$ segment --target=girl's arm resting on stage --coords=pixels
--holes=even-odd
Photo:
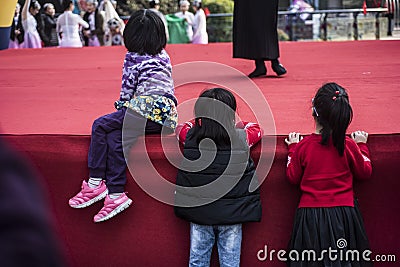
[[[179,142],[183,144],[185,143],[187,133],[195,124],[195,120],[193,119],[190,121],[186,122],[182,124],[178,124],[176,128],[175,133]]]
[[[259,142],[262,138],[263,134],[263,130],[261,128],[259,124],[251,122],[243,121],[241,121],[236,124],[236,128],[244,129],[246,133],[246,136],[247,144],[251,147],[255,144]]]

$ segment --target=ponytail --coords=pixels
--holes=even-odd
[[[313,114],[316,118],[317,122],[323,127],[321,132],[322,138],[321,145],[327,145],[331,136],[333,144],[341,157],[344,153],[346,131],[352,120],[353,112],[349,102],[348,94],[344,88],[335,83],[327,83],[318,90],[313,102],[314,106],[314,110]]]
[[[338,97],[334,102],[330,118],[330,125],[332,125],[332,138],[333,144],[337,149],[340,155],[343,155],[344,152],[346,131],[352,119],[353,114],[352,109],[348,102],[348,98],[346,94],[346,96]]]

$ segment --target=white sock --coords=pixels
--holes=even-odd
[[[115,199],[121,196],[123,194],[121,193],[111,193],[113,194],[109,194],[110,199]]]
[[[103,179],[101,178],[96,178],[90,177],[88,181],[88,184],[90,188],[94,188],[98,187]]]

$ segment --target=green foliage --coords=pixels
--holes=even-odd
[[[207,17],[207,29],[209,37],[209,42],[232,42],[232,30],[233,16],[226,16],[224,17]],[[211,14],[225,13],[233,13],[234,4],[234,0],[203,0],[202,2],[203,8],[207,8]],[[160,11],[164,14],[173,14],[179,10],[178,5],[178,0],[160,0]],[[148,8],[148,0],[127,0],[126,3],[130,10],[137,10],[139,9]],[[282,40],[287,40],[289,39],[286,33],[282,31],[278,31],[279,39]],[[193,0],[189,0],[189,2],[193,3]],[[128,11],[126,15],[131,14]]]
[[[208,17],[207,22],[207,29],[209,38],[209,42],[231,42],[232,40],[232,29],[233,17]]]
[[[215,14],[218,13],[233,13],[234,1],[232,0],[203,0],[202,2],[202,6],[208,8],[210,12]]]
[[[172,14],[178,11],[179,10],[178,5],[178,1],[176,0],[160,0],[160,11],[164,14]],[[127,0],[126,2],[130,9],[134,11],[137,10],[145,8],[149,8],[149,1],[147,0]]]
[[[202,0],[202,6],[208,8],[211,13],[233,13],[234,0]],[[160,11],[164,14],[172,14],[179,11],[178,0],[160,0]],[[148,0],[119,0],[118,2],[120,3],[124,1],[132,10],[136,10],[144,8],[148,8]],[[193,0],[188,0],[192,5]]]
[[[277,29],[278,33],[278,40],[281,41],[288,41],[290,40],[289,36],[286,32],[281,29]]]
[[[232,41],[232,27],[233,17],[208,17],[207,22],[207,29],[209,37],[209,42],[228,42]],[[203,0],[203,8],[207,8],[211,14],[226,13],[233,13],[234,1],[232,0]]]

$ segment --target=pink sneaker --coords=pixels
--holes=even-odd
[[[76,195],[69,200],[69,205],[73,208],[83,208],[88,206],[106,197],[108,191],[104,182],[105,181],[101,181],[100,185],[98,187],[94,188],[90,188],[85,180],[82,183],[81,191]]]
[[[103,208],[94,216],[94,222],[101,222],[109,219],[113,217],[127,208],[131,205],[132,201],[125,193],[122,193],[118,198],[115,199],[111,199],[108,194],[105,199]]]

